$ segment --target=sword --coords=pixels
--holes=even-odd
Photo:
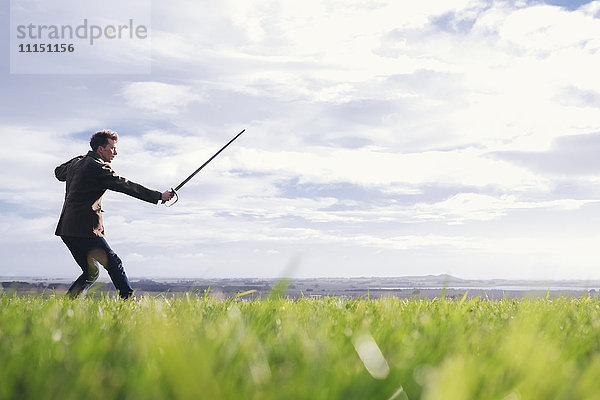
[[[234,141],[243,133],[245,132],[245,129],[240,132],[205,162],[197,169],[185,179],[178,185],[170,190],[175,196],[175,201],[166,206],[170,207],[175,204],[178,200],[178,196],[177,191],[180,189],[199,172],[207,165],[226,148]],[[162,201],[162,205],[166,203],[166,201]]]

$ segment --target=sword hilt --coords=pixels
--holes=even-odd
[[[171,200],[167,201],[162,200],[161,204],[165,204],[166,207],[170,207],[174,205],[178,200],[178,194],[176,190],[172,188],[171,187],[170,192],[173,193],[175,200],[171,202]]]

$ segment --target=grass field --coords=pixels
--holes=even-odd
[[[469,300],[402,300],[394,298],[348,300],[333,298],[290,300],[276,296],[260,300],[244,300],[244,296],[222,301],[195,295],[174,298],[145,298],[133,303],[109,298],[89,298],[72,301],[60,297],[24,296],[0,295],[0,399],[390,399],[545,399],[600,399],[600,302],[597,298],[491,301],[477,298]]]

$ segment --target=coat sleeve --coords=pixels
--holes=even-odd
[[[65,182],[67,177],[67,172],[71,164],[76,160],[83,158],[83,156],[78,156],[56,167],[54,172],[57,179],[62,182]]]
[[[147,188],[139,184],[117,175],[109,164],[103,164],[98,170],[98,177],[103,187],[109,190],[120,192],[151,203],[158,203],[161,199],[162,193],[158,191]]]

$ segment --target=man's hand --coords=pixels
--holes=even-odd
[[[170,200],[174,197],[175,193],[173,191],[169,190],[163,192],[161,198],[162,202],[166,202]]]

